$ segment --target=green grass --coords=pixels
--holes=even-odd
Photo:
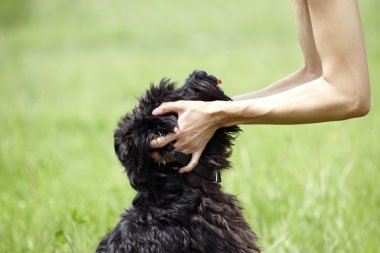
[[[162,76],[171,77],[181,83],[193,69],[203,69],[223,79],[223,89],[232,96],[265,86],[301,66],[301,56],[295,33],[291,1],[173,1],[99,1],[71,1],[25,0],[25,6],[6,1],[6,15],[0,22],[0,252],[93,252],[101,237],[118,221],[118,214],[129,206],[134,194],[113,152],[113,130],[118,119],[136,103],[135,97],[140,95],[151,82],[158,82]],[[245,214],[258,235],[265,252],[362,252],[366,253],[379,252],[378,243],[380,236],[380,138],[379,96],[380,66],[379,1],[360,1],[371,74],[373,104],[371,113],[364,118],[341,122],[294,126],[245,126],[243,135],[237,140],[232,159],[235,169],[223,174],[223,185],[226,191],[237,195],[245,209]]]

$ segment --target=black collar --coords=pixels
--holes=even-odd
[[[221,173],[219,170],[215,170],[207,168],[204,164],[200,164],[198,163],[193,170],[188,173],[193,173],[211,182],[216,183],[220,183],[221,181]],[[191,160],[191,155],[186,154],[181,152],[174,151],[172,154],[173,158],[175,158],[176,161],[183,166],[186,166]]]
[[[211,169],[207,167],[203,164],[198,163],[190,173],[193,173],[211,182],[216,183],[220,183],[222,180],[220,171],[218,170]],[[186,154],[181,152],[174,151],[168,156],[171,156],[175,161],[176,159],[176,163],[170,163],[157,165],[158,169],[175,170],[181,167],[182,166],[186,166],[191,160],[191,155]]]

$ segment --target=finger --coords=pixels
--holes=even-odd
[[[203,151],[203,149],[192,154],[192,156],[191,160],[188,165],[187,165],[179,170],[180,173],[186,173],[192,171],[198,163],[201,155]]]
[[[153,139],[150,143],[150,147],[153,148],[160,148],[165,146],[169,143],[175,140],[177,137],[175,133],[173,133],[165,136],[159,137],[155,139]]]
[[[159,107],[155,108],[152,112],[152,114],[157,116],[172,112],[177,112],[179,111],[181,107],[179,105],[179,101],[175,101],[177,102],[168,102],[162,103]]]

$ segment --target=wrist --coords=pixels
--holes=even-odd
[[[262,101],[260,103],[256,103],[262,99],[249,99],[251,100],[233,101],[216,101],[219,103],[215,103],[215,107],[213,111],[213,116],[212,116],[214,124],[219,128],[223,127],[227,127],[240,124],[254,124],[259,122],[260,118],[264,117],[269,113],[274,110],[275,105]]]
[[[211,103],[210,110],[210,117],[213,127],[214,125],[217,129],[219,128],[231,126],[237,124],[236,119],[239,110],[237,107],[236,102],[232,101],[215,101]]]
[[[222,127],[224,127],[223,124],[225,116],[224,110],[225,106],[226,108],[225,101],[214,101],[210,102],[206,102],[208,106],[206,107],[207,113],[209,117],[209,122],[212,128],[218,129]]]

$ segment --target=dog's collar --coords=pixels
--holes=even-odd
[[[190,173],[194,173],[203,178],[214,183],[220,183],[221,181],[221,172],[218,170],[212,170],[207,168],[204,164],[200,164],[198,163]],[[174,151],[171,155],[175,158],[177,162],[183,166],[186,166],[191,160],[191,155],[186,154],[181,152]]]
[[[186,154],[181,152],[174,151],[168,154],[168,155],[175,160],[177,160],[175,162],[159,164],[157,165],[157,169],[162,170],[174,171],[178,170],[181,166],[186,166],[191,160],[191,155]],[[221,181],[221,173],[219,170],[215,170],[208,168],[203,164],[197,164],[192,171],[184,174],[194,174],[213,183],[220,183]]]

